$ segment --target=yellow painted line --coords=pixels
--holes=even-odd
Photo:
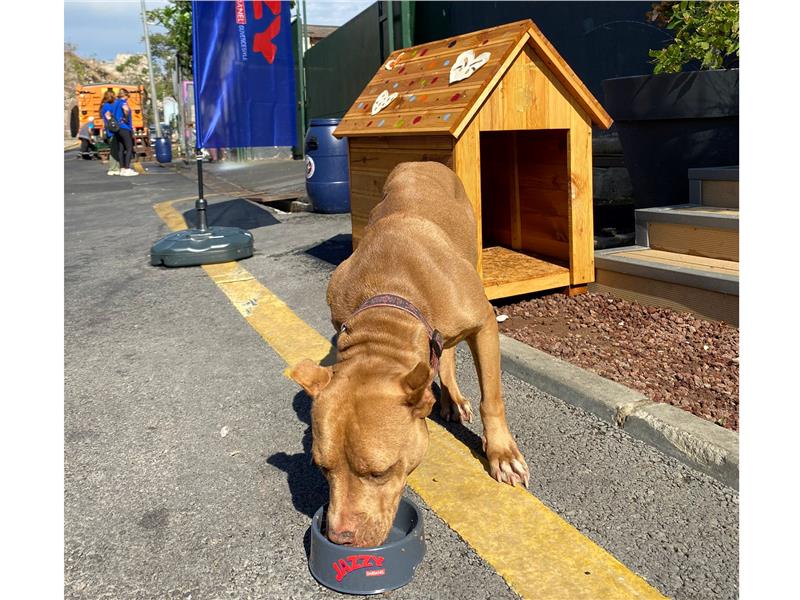
[[[331,353],[331,343],[294,314],[288,306],[261,284],[245,269],[237,261],[207,265],[203,265],[203,269],[222,290],[245,319],[278,354],[291,366],[305,358],[309,358],[320,362]],[[154,208],[156,212],[173,231],[186,229],[187,225],[183,217],[172,205],[176,200],[156,204]]]
[[[578,531],[526,490],[496,483],[487,473],[484,460],[476,458],[471,451],[442,427],[429,420],[430,446],[424,462],[410,476],[409,483],[431,508],[504,578],[511,588],[524,598],[547,600],[598,600],[663,599],[661,594],[606,551]]]
[[[428,420],[430,444],[425,460],[409,478],[409,484],[439,516],[471,546],[523,598],[542,600],[600,600],[665,599],[661,594],[606,551],[590,540],[524,489],[497,483],[488,475],[484,459],[475,457],[470,450],[435,422]],[[298,317],[280,300],[237,263],[223,263],[203,267],[248,322],[289,366],[304,358],[321,361],[333,354],[330,342]],[[186,225],[182,217],[171,205],[176,200],[155,205],[155,210],[172,230],[184,229]]]

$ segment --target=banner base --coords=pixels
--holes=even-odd
[[[212,226],[205,230],[197,229],[189,229],[171,233],[154,244],[150,250],[151,265],[155,266],[178,267],[228,262],[247,258],[253,256],[253,235],[248,231],[234,227]]]

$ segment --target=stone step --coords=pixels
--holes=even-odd
[[[739,209],[724,208],[691,204],[635,210],[636,232],[636,245],[676,253],[732,261],[739,261]]]
[[[708,319],[724,321],[738,326],[739,262],[657,250],[639,245],[595,251],[596,278],[589,291],[603,292],[647,305],[671,308],[675,310],[692,312]]]
[[[726,208],[739,208],[739,165],[711,168],[697,168],[688,170],[688,175],[690,186],[690,202],[696,204]]]

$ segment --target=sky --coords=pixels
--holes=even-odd
[[[143,31],[140,12],[141,0],[108,0],[98,1],[76,0],[66,0],[64,4],[64,41],[76,45],[79,55],[104,60],[111,60],[119,53],[144,53]],[[319,25],[341,25],[372,4],[376,0],[306,0],[306,9],[309,23]],[[146,8],[150,10],[167,5],[166,0],[146,0]],[[158,31],[156,27],[150,26],[151,32]]]

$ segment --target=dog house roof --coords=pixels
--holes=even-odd
[[[579,106],[583,108],[596,126],[607,129],[613,120],[533,22],[529,19],[395,51],[390,55],[350,108],[334,132],[335,136],[380,136],[406,134],[449,133],[458,138],[518,55],[528,45],[550,69]],[[482,63],[485,53],[489,53],[486,62],[465,79],[450,83],[451,70],[461,54],[470,50],[478,64]],[[372,107],[382,94],[384,99],[393,98],[390,103],[373,116]]]

